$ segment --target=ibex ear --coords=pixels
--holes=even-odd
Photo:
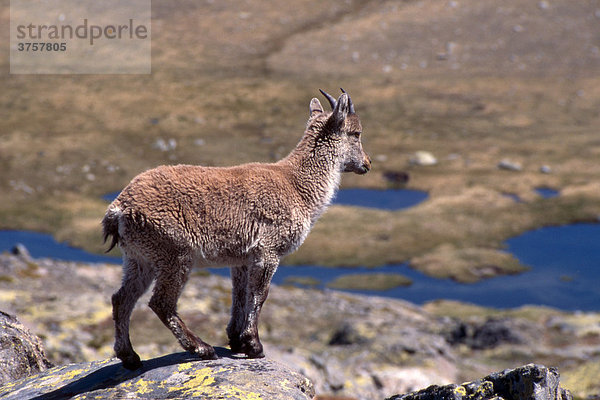
[[[345,120],[349,112],[350,107],[349,104],[349,99],[347,93],[342,93],[338,99],[332,114],[330,118],[337,128],[341,127]]]
[[[323,113],[323,108],[321,104],[317,98],[313,98],[310,103],[309,109],[310,115],[311,117],[317,114],[318,113]]]

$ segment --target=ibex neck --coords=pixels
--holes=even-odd
[[[282,162],[288,162],[292,168],[293,183],[301,197],[312,211],[312,221],[314,222],[325,210],[332,200],[338,188],[341,176],[338,157],[333,148],[323,144],[319,144],[314,136],[306,134],[297,146]]]

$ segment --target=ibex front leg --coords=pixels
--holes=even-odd
[[[243,317],[236,315],[236,310],[239,314],[239,309],[232,307],[232,318],[228,329],[228,333],[233,352],[244,353],[250,358],[260,358],[264,357],[263,348],[258,335],[258,320],[263,305],[268,295],[271,280],[278,266],[278,259],[274,257],[270,260],[257,263],[246,269],[246,279],[245,302],[243,312]],[[243,278],[239,276],[235,278],[232,271],[232,275],[234,286],[234,295],[237,293],[241,295],[241,289],[236,291],[235,285],[243,283]],[[240,306],[241,302],[241,296],[236,303]],[[236,321],[244,321],[240,327]],[[234,298],[234,305],[236,304],[235,297]],[[241,269],[238,274],[242,273]]]
[[[231,268],[232,295],[231,318],[227,327],[227,333],[229,340],[230,347],[233,353],[244,353],[244,347],[241,341],[241,335],[245,327],[246,321],[246,297],[248,285],[248,267],[245,265]]]

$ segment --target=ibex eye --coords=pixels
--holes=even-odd
[[[358,139],[359,137],[360,139],[360,135],[361,133],[359,132],[351,132],[349,135],[353,137]]]

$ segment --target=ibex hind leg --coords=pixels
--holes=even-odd
[[[124,367],[128,369],[133,370],[140,368],[142,365],[140,358],[134,351],[130,340],[129,331],[130,318],[135,305],[138,299],[145,293],[153,279],[152,271],[136,260],[125,257],[124,262],[122,286],[112,297],[113,317],[115,324],[115,342],[114,349],[117,356],[122,362]]]
[[[213,347],[203,341],[189,330],[177,312],[177,302],[189,275],[189,266],[173,266],[170,274],[168,269],[163,268],[157,277],[154,288],[154,292],[150,300],[149,305],[166,327],[169,328],[184,349],[202,359],[217,359],[216,353]]]

